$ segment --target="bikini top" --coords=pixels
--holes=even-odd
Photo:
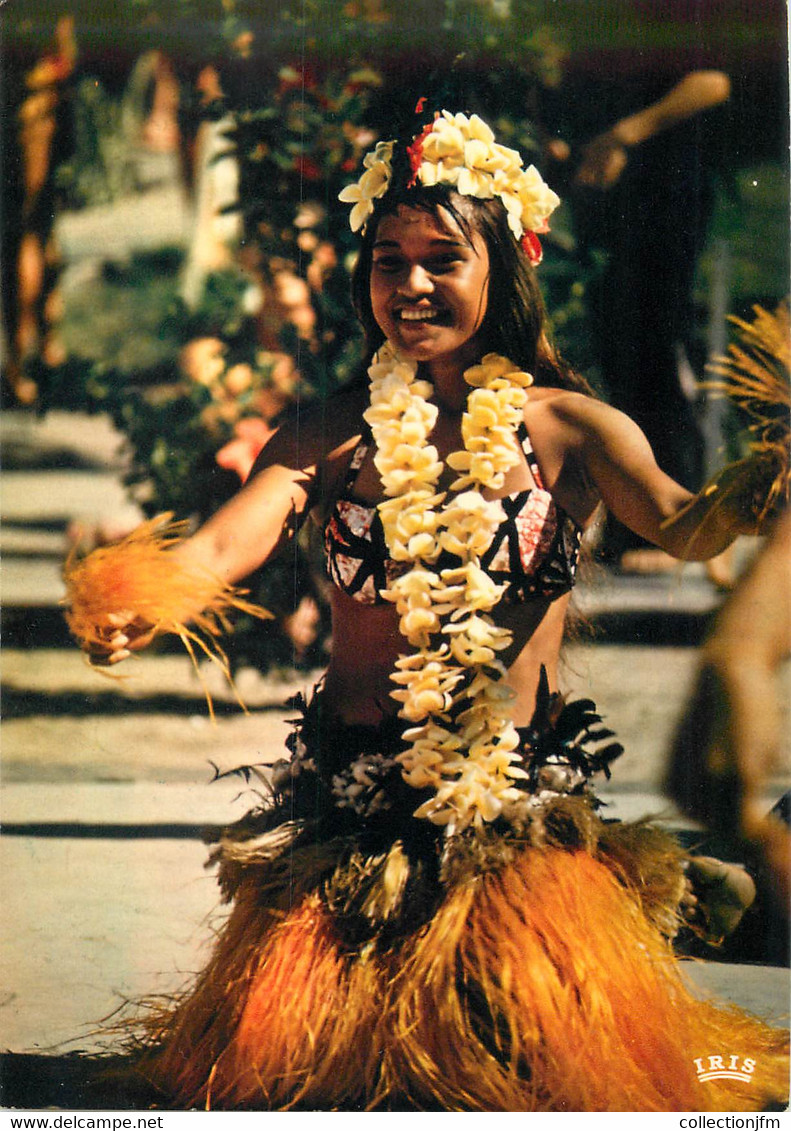
[[[556,503],[543,484],[526,427],[522,421],[517,435],[536,486],[499,499],[506,515],[481,561],[481,566],[495,582],[506,586],[502,600],[515,603],[539,596],[553,599],[569,591],[574,583],[579,556],[582,529]],[[327,572],[332,582],[354,599],[365,604],[385,604],[379,593],[411,568],[411,563],[394,561],[388,557],[383,527],[376,507],[355,500],[353,488],[363,462],[374,440],[367,426],[353,454],[341,493],[335,502],[325,529]],[[443,568],[445,563],[440,559],[436,567]]]

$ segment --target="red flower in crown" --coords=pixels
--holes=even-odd
[[[521,241],[521,246],[532,264],[536,266],[542,262],[543,254],[541,244],[535,232],[528,229],[523,235]]]
[[[433,131],[433,122],[426,125],[421,132],[415,138],[412,144],[406,149],[412,174],[407,184],[408,189],[414,187],[417,182],[419,172],[422,161],[422,157],[424,140]]]

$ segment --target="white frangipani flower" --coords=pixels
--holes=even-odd
[[[511,632],[495,624],[488,615],[504,592],[479,565],[505,515],[500,501],[484,498],[483,489],[500,489],[506,472],[521,458],[514,438],[532,378],[498,355],[490,354],[464,375],[472,388],[462,422],[463,451],[452,453],[445,462],[461,474],[447,495],[437,489],[444,466],[429,439],[436,421],[437,408],[427,402],[432,386],[417,377],[417,364],[399,357],[389,341],[382,347],[369,370],[372,402],[365,414],[376,444],[375,464],[381,476],[385,498],[378,508],[389,552],[394,560],[412,562],[412,568],[393,581],[381,594],[395,605],[401,633],[416,651],[398,659],[393,677],[401,716],[415,725],[404,733],[410,748],[397,757],[408,785],[434,793],[414,814],[445,827],[447,836],[496,819],[522,796],[515,783],[527,776],[518,751],[519,738],[509,715],[514,694],[504,681],[505,669],[496,656],[512,644]],[[443,165],[473,160],[508,162],[508,152],[488,153],[485,122],[445,117],[429,152],[441,153]],[[442,552],[453,555],[459,565],[436,569]]]
[[[561,200],[546,184],[535,166],[524,167],[519,152],[497,143],[490,127],[478,116],[444,111],[407,147],[415,177],[425,186],[448,184],[462,195],[483,199],[500,198],[506,208],[509,226],[518,241],[526,232],[539,233],[547,231],[549,218]],[[387,192],[393,176],[392,160],[395,141],[380,142],[363,160],[364,171],[359,180],[343,189],[338,199],[353,204],[349,223],[353,231],[363,229],[374,208],[374,202]]]

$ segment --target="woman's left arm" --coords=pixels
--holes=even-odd
[[[749,500],[722,491],[712,496],[691,493],[662,471],[642,430],[626,414],[584,395],[558,399],[556,411],[560,429],[582,463],[583,473],[612,514],[629,529],[675,557],[684,560],[705,560],[720,554],[738,535],[755,533],[755,523],[750,511]]]

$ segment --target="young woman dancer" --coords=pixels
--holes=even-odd
[[[549,344],[535,266],[556,195],[478,117],[442,112],[415,137],[377,145],[359,182],[345,190],[355,229],[364,229],[353,290],[368,342],[368,378],[279,430],[266,445],[244,489],[193,536],[168,552],[173,570],[204,571],[232,585],[285,547],[309,514],[324,528],[333,609],[332,661],[290,739],[291,758],[273,767],[272,800],[225,834],[216,851],[223,893],[234,904],[208,967],[162,1022],[146,1069],[176,1105],[205,1107],[489,1111],[550,1110],[753,1110],[782,1101],[786,1088],[784,1035],[733,1009],[699,1001],[685,987],[669,942],[681,922],[686,857],[672,839],[649,825],[602,821],[589,778],[614,756],[589,704],[563,706],[557,691],[558,656],[583,533],[602,502],[628,527],[679,558],[707,559],[754,525],[748,500],[713,509],[661,472],[641,431],[627,417],[590,396],[583,382],[562,365]],[[159,626],[132,608],[113,611],[102,634],[104,657],[115,663],[149,640]],[[730,1057],[727,1078],[699,1080],[701,1054]],[[177,620],[200,614],[186,602]]]

